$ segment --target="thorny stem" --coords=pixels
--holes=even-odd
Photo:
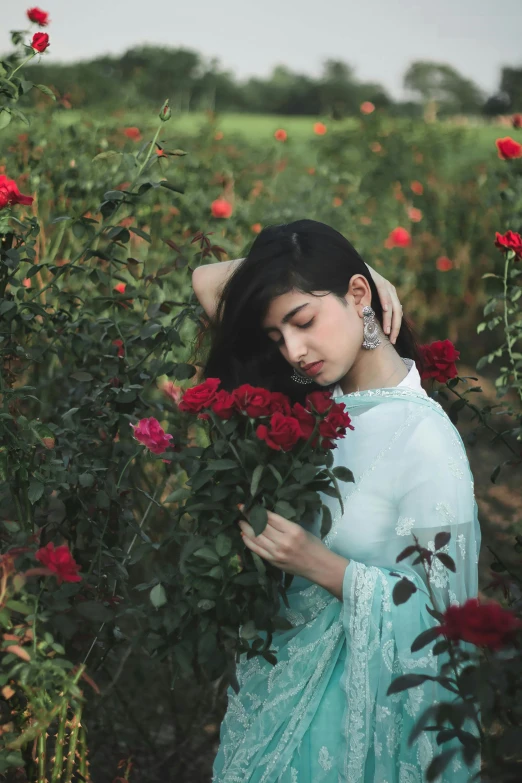
[[[510,253],[506,253],[506,258],[504,272],[504,294],[503,305],[504,327],[506,338],[507,348],[512,368],[512,371],[518,395],[522,403],[522,384],[519,378],[515,359],[513,355],[509,328],[508,313],[508,283],[510,259]]]
[[[493,428],[487,421],[482,411],[476,406],[470,402],[468,398],[459,393],[456,389],[447,386],[445,387],[460,399],[464,400],[467,406],[475,413],[476,413],[484,427],[495,434],[495,439],[500,439],[515,456],[519,457],[519,455],[515,448],[505,439],[504,435]]]

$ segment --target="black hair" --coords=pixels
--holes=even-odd
[[[262,329],[262,323],[272,299],[294,289],[311,294],[318,291],[327,291],[344,300],[351,278],[357,274],[363,275],[369,283],[372,295],[371,305],[381,326],[383,322],[383,313],[377,290],[369,270],[356,250],[342,234],[324,223],[309,219],[302,219],[290,223],[265,227],[256,237],[248,254],[224,285],[218,304],[214,321],[208,327],[210,343],[203,371],[206,378],[217,377],[221,379],[221,387],[229,391],[244,383],[286,393],[293,401],[302,401],[308,392],[328,388],[315,383],[299,384],[291,379],[292,369],[275,344]],[[412,328],[404,316],[395,347],[401,357],[413,359],[421,370],[422,360]]]

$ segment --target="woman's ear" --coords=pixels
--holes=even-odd
[[[370,305],[372,297],[370,286],[366,278],[363,275],[357,274],[350,279],[349,287],[345,298],[348,302],[351,299],[356,306],[363,306]]]

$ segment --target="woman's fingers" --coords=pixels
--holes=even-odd
[[[393,288],[392,299],[392,315],[390,339],[391,344],[395,344],[399,334],[401,326],[403,314],[403,309],[396,292],[395,288]]]

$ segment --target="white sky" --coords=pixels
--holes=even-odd
[[[298,72],[317,76],[326,58],[341,59],[354,67],[357,79],[382,83],[394,98],[406,97],[401,87],[403,74],[411,61],[421,59],[446,62],[473,80],[489,94],[497,90],[501,65],[522,66],[520,35],[522,24],[522,0],[261,0],[179,0],[40,0],[39,7],[50,13],[51,23],[44,31],[50,34],[51,45],[46,56],[55,61],[73,61],[103,54],[118,54],[135,45],[146,43],[194,49],[206,57],[218,57],[222,67],[233,72],[240,79],[253,75],[267,76],[275,64],[284,64]],[[10,49],[9,30],[26,28],[26,9],[36,4],[30,0],[2,0],[0,52],[4,54]]]

